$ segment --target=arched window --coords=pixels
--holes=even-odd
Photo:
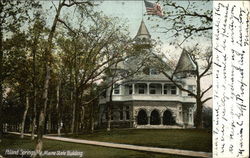
[[[163,115],[163,124],[166,125],[174,125],[175,123],[175,121],[172,115],[172,112],[168,110],[166,110]]]
[[[150,120],[150,124],[153,125],[159,125],[160,123],[160,115],[158,111],[157,110],[153,110],[151,113]]]
[[[145,110],[141,109],[138,113],[137,118],[137,124],[140,125],[146,125],[148,122],[147,118],[147,114]]]

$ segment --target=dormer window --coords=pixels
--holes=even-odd
[[[150,75],[158,75],[160,73],[154,68],[150,68]]]

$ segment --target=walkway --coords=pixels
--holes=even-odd
[[[76,143],[83,144],[93,145],[107,147],[124,149],[140,151],[144,151],[157,153],[166,154],[170,154],[186,156],[199,157],[208,158],[212,157],[212,153],[204,152],[192,151],[188,150],[172,149],[167,148],[151,147],[142,146],[134,145],[122,144],[106,142],[94,141],[80,139],[76,139],[61,137],[44,135],[43,138],[51,140],[55,140],[59,141]],[[20,133],[16,132],[9,132],[7,133],[18,135],[20,135]],[[23,134],[26,136],[32,136],[29,134]]]

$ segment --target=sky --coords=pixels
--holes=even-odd
[[[118,1],[112,0],[105,0],[103,1],[97,1],[98,5],[93,8],[97,11],[102,11],[106,15],[112,17],[118,17],[122,21],[128,26],[128,30],[131,38],[134,38],[139,28],[141,22],[143,19],[151,35],[151,38],[157,40],[159,39],[162,43],[160,47],[157,47],[164,53],[166,53],[166,56],[170,58],[173,57],[179,57],[181,53],[182,49],[168,44],[172,41],[177,39],[169,38],[170,34],[162,33],[158,28],[154,28],[155,25],[158,24],[161,26],[167,26],[171,25],[157,16],[152,16],[146,15],[146,9],[143,0],[134,0],[136,1],[130,0],[125,1],[117,0]],[[196,38],[196,39],[185,42],[182,47],[195,45],[197,42],[202,44],[203,47],[211,46],[211,42],[206,39],[202,38]],[[42,3],[46,10],[47,8],[46,13],[53,15],[55,12],[54,7],[51,7],[53,3],[47,1]],[[212,77],[209,76],[202,82],[207,84],[204,84],[201,86],[204,88],[208,87],[212,81]],[[71,14],[73,10],[68,8],[63,10],[63,14],[67,14],[70,18],[74,18],[74,14]],[[212,8],[212,3],[208,6],[203,4],[199,5],[200,9]],[[175,1],[184,6],[188,4],[187,1]],[[208,105],[211,106],[213,102],[208,102]],[[197,1],[193,1],[196,3],[204,3]],[[54,1],[55,6],[58,1]],[[212,94],[212,91],[207,94],[210,95]],[[153,3],[157,1],[155,1],[149,1]],[[147,19],[150,17],[150,20]]]

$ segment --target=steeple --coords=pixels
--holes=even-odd
[[[144,39],[148,40],[152,37],[151,36],[143,20],[142,20],[138,31],[137,34],[134,39],[136,40],[137,39],[143,40]]]
[[[143,20],[142,20],[138,31],[137,34],[134,39],[134,45],[137,50],[143,49],[147,48],[145,49],[148,49],[152,47],[151,44],[152,40],[151,42],[151,35],[150,35],[148,30]]]

